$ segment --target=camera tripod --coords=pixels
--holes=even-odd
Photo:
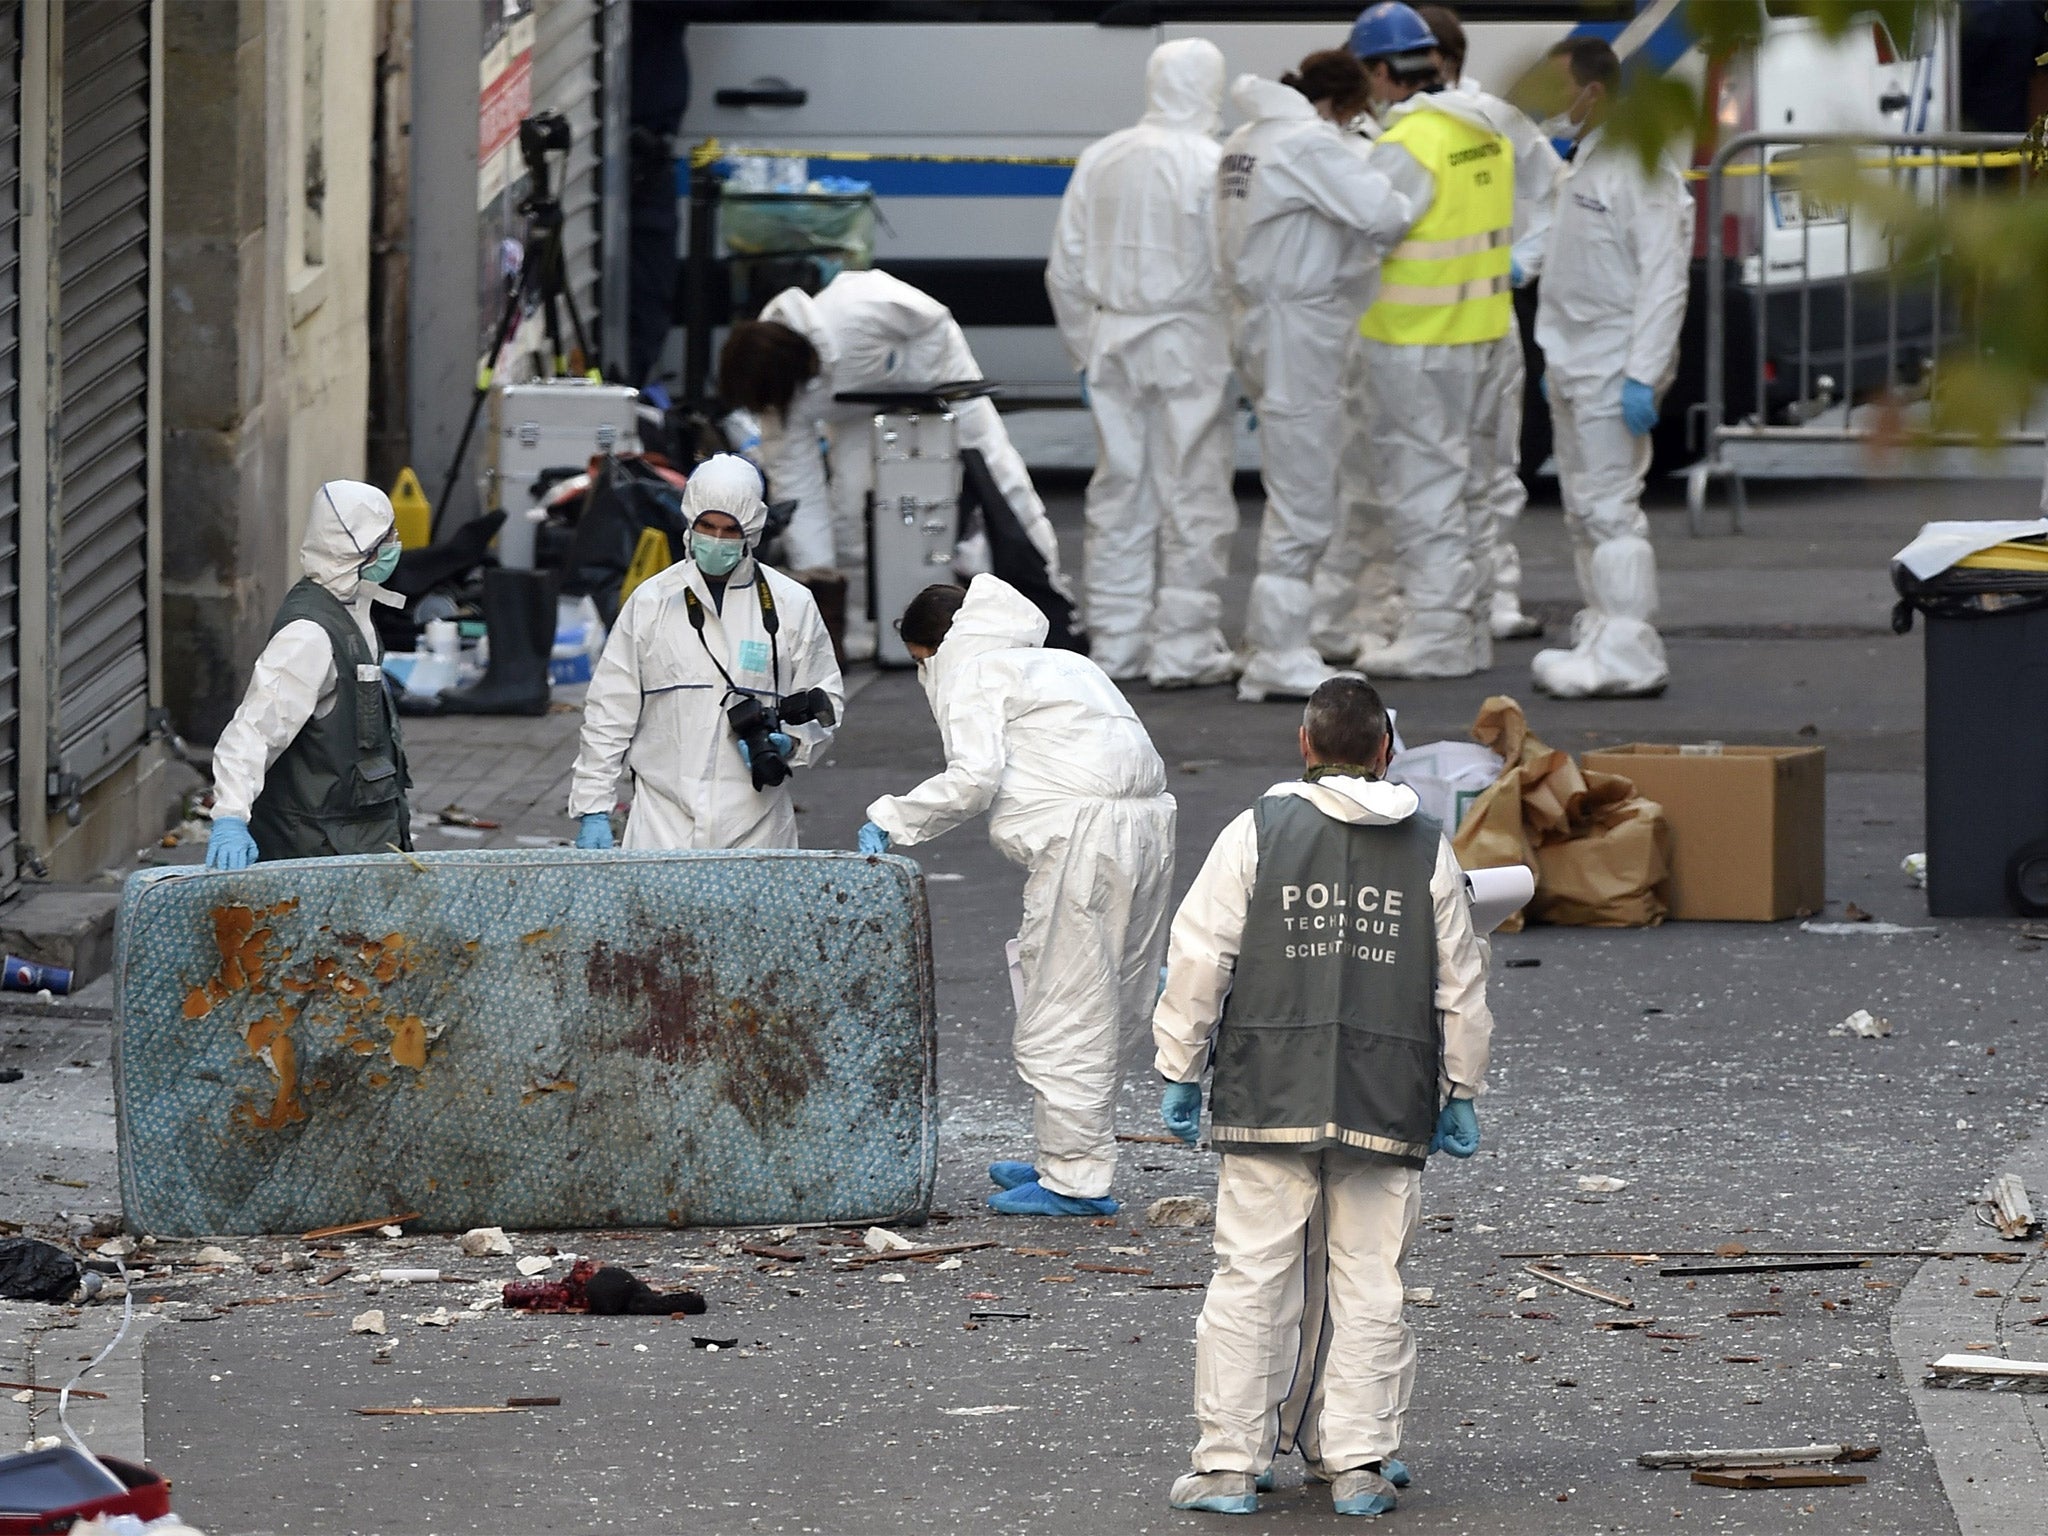
[[[492,383],[496,362],[519,323],[529,289],[535,294],[542,315],[556,376],[583,370],[590,354],[584,325],[573,291],[567,283],[563,243],[564,214],[552,185],[546,156],[551,152],[566,153],[570,146],[570,125],[559,113],[542,112],[520,121],[519,142],[530,185],[517,208],[527,219],[527,235],[518,270],[507,279],[504,303],[439,499],[433,505],[429,542],[436,540]],[[561,310],[566,310],[576,348],[573,354],[565,352]]]

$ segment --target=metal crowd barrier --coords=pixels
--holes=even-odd
[[[2033,189],[2019,135],[1972,133],[1876,135],[1751,132],[1721,146],[1706,169],[1706,356],[1703,455],[1688,471],[1688,524],[1700,535],[1711,480],[1726,481],[1733,532],[1742,531],[1745,476],[2039,476],[2044,437],[2038,405],[1988,448],[1963,434],[1925,435],[1896,452],[1878,452],[1925,403],[1945,356],[1981,352],[1987,339],[1975,330],[1940,252],[1913,258],[1869,210],[1821,205],[1809,190],[1793,183],[1802,151],[1851,156],[1860,172],[1881,174],[1939,214],[1965,200]],[[1734,217],[1755,222],[1755,255],[1728,255],[1731,181],[1756,177],[1762,187]],[[1840,276],[1830,260],[1816,277],[1815,249],[1840,241]],[[1796,261],[1773,236],[1795,225],[1800,234]]]

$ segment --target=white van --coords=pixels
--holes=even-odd
[[[873,185],[880,215],[874,262],[948,303],[1007,405],[1079,403],[1043,288],[1043,268],[1069,160],[1096,137],[1135,122],[1143,109],[1143,68],[1151,49],[1169,38],[1204,35],[1224,50],[1230,71],[1279,75],[1313,50],[1342,46],[1358,7],[1273,0],[962,0],[748,0],[696,5],[686,39],[694,90],[678,141],[679,191],[687,192],[687,155],[696,144],[859,155],[859,160],[812,160],[811,174],[842,173]],[[1612,6],[1529,1],[1458,6],[1468,34],[1468,72],[1503,92],[1561,39],[1576,32],[1608,36],[1637,65],[1684,71],[1714,94],[1723,130],[1915,130],[1946,125],[1951,97],[1940,38],[1890,39],[1878,22],[1829,44],[1805,21],[1770,3],[1765,46],[1712,78],[1684,28],[1679,0],[1641,0],[1634,23],[1615,23]],[[1829,213],[1789,195],[1743,208],[1727,233],[1734,280],[1752,291],[1843,280],[1846,255]],[[1694,303],[1677,407],[1699,398],[1701,302]],[[1859,233],[1851,267],[1862,271],[1884,259]],[[1545,446],[1539,410],[1530,447]],[[1682,432],[1683,408],[1665,414]]]

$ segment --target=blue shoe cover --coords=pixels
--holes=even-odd
[[[1088,1199],[1064,1196],[1046,1189],[1036,1179],[988,1197],[987,1205],[999,1214],[1068,1217],[1091,1217],[1115,1215],[1119,1208],[1118,1203],[1110,1198]]]
[[[1397,1489],[1409,1487],[1412,1481],[1412,1475],[1406,1464],[1396,1458],[1388,1457],[1382,1464],[1382,1475]],[[1255,1486],[1258,1492],[1271,1492],[1275,1486],[1275,1470],[1271,1467],[1258,1475]],[[1320,1480],[1312,1467],[1309,1474],[1312,1480]]]
[[[1036,1182],[1039,1176],[1037,1170],[1031,1163],[1018,1160],[1000,1160],[989,1165],[988,1174],[991,1181],[1001,1189],[1006,1190],[1014,1189],[1024,1184]]]
[[[1332,1507],[1335,1514],[1347,1516],[1374,1516],[1392,1511],[1398,1506],[1391,1481],[1379,1472],[1362,1468],[1338,1474],[1332,1485]]]
[[[1258,1500],[1253,1481],[1247,1474],[1234,1472],[1186,1473],[1173,1483],[1169,1501],[1171,1508],[1231,1515],[1253,1514],[1257,1512]]]

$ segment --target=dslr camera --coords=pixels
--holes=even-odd
[[[754,789],[758,791],[784,783],[794,770],[770,739],[787,726],[819,723],[830,727],[837,723],[831,698],[823,689],[815,688],[767,702],[754,695],[742,695],[726,709],[728,722],[737,737],[746,745]]]

